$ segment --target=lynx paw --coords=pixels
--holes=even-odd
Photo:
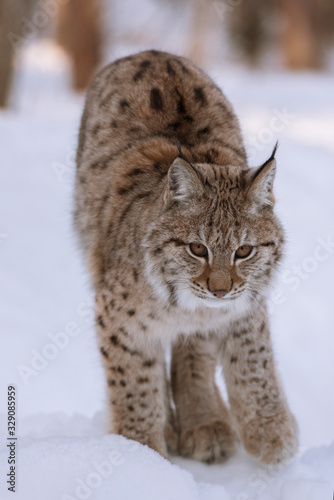
[[[178,449],[178,436],[177,432],[174,427],[170,422],[165,425],[165,429],[164,434],[167,447],[168,451],[171,453],[176,453]]]
[[[264,464],[286,464],[296,453],[298,449],[298,428],[294,417],[290,414],[285,413],[269,419],[264,418],[250,422],[243,431],[241,436],[245,448],[248,453],[252,455]]]
[[[218,420],[208,423],[202,424],[181,434],[180,441],[179,450],[182,456],[191,458],[208,463],[221,462],[227,459],[235,450],[237,446],[237,438],[232,428],[229,423],[223,420]]]

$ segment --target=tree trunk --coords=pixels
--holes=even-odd
[[[0,107],[8,108],[11,87],[13,78],[16,52],[20,50],[22,46],[28,39],[27,35],[24,29],[24,25],[33,11],[35,0],[0,0]]]
[[[282,9],[285,20],[285,28],[282,34],[282,46],[284,57],[285,66],[291,69],[319,69],[323,67],[324,63],[324,38],[322,16],[324,12],[324,5],[322,0],[281,0]]]
[[[227,14],[229,34],[233,43],[246,61],[251,65],[258,65],[262,51],[266,44],[270,35],[270,30],[267,25],[269,19],[271,14],[271,4],[265,0],[253,0],[241,1],[226,3],[230,7],[226,10]]]
[[[201,0],[192,0],[187,4],[190,5],[191,11],[191,23],[187,49],[186,52],[189,57],[195,62],[200,65],[204,64],[208,57],[208,37],[210,28],[211,14],[212,7],[207,5],[205,1]]]
[[[102,58],[102,45],[103,39],[101,5],[100,0],[70,0],[61,8],[58,29],[58,40],[68,53],[71,58],[73,66],[73,85],[76,90],[84,90],[89,84]]]
[[[18,28],[18,22],[16,14],[16,6],[15,2],[8,0],[0,0],[0,21],[1,25],[0,32],[0,107],[4,108],[8,106],[10,90],[12,82],[14,66],[14,60],[15,52],[14,47],[8,37],[11,33],[17,34]]]

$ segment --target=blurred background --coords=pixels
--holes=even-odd
[[[85,0],[0,0],[0,107],[8,107],[15,102],[15,82],[22,67],[28,47],[39,55],[40,66],[43,66],[42,56],[50,62],[53,56],[54,71],[59,71],[59,66],[67,64],[72,88],[79,91],[86,88],[97,69],[106,62],[122,53],[150,46],[160,47],[184,54],[203,66],[209,67],[213,64],[225,65],[228,61],[247,65],[251,67],[282,68],[297,70],[325,70],[330,68],[334,37],[334,3],[330,0],[193,0]]]
[[[84,90],[99,67],[122,52],[126,52],[149,46],[157,46],[184,54],[203,66],[209,67],[214,64],[226,65],[228,61],[247,65],[251,67],[282,68],[294,70],[325,70],[331,68],[331,58],[334,41],[334,3],[330,0],[194,0],[85,0],[0,0],[1,33],[0,38],[0,107],[7,107],[13,104],[13,88],[29,44],[48,60],[57,53],[59,62],[54,61],[56,71],[66,61],[71,78],[71,87],[77,91]]]
[[[327,0],[0,0],[0,318],[1,328],[0,371],[1,395],[9,382],[18,387],[19,429],[32,435],[46,435],[52,422],[52,433],[86,433],[88,428],[98,428],[104,415],[105,384],[94,334],[93,295],[72,228],[72,196],[77,138],[85,91],[94,73],[106,63],[139,50],[154,48],[190,57],[207,71],[231,101],[239,117],[251,167],[269,158],[274,143],[279,140],[276,188],[277,210],[285,226],[287,238],[286,256],[280,277],[269,299],[273,338],[278,365],[289,400],[300,426],[302,447],[328,443],[333,439],[334,321],[333,309],[334,291],[334,1]],[[0,402],[0,414],[5,412],[5,397]],[[74,414],[80,415],[72,426],[68,423]]]

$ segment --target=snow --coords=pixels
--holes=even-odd
[[[278,466],[266,467],[259,466],[241,450],[224,465],[205,465],[173,457],[171,463],[146,446],[117,435],[100,435],[101,418],[90,419],[77,415],[67,418],[62,415],[50,414],[46,416],[36,415],[30,420],[24,418],[20,425],[30,436],[39,435],[39,437],[21,437],[19,442],[18,491],[20,500],[33,500],[37,499],[60,500],[88,499],[101,500],[112,498],[119,500],[145,499],[150,500],[266,500],[323,500],[330,499],[333,491],[334,445],[314,447],[303,453],[294,462],[283,468]],[[5,471],[1,466],[0,499],[11,498],[4,480]],[[4,463],[8,455],[7,451],[0,451],[0,463]]]
[[[251,161],[255,166],[268,157],[276,139],[280,141],[276,187],[277,209],[286,229],[288,243],[282,272],[269,301],[273,340],[278,366],[291,408],[299,422],[301,447],[298,457],[284,468],[261,466],[241,449],[227,463],[209,466],[174,456],[170,463],[146,447],[106,433],[105,384],[93,328],[92,293],[73,234],[71,221],[74,156],[78,126],[84,98],[68,91],[68,63],[62,52],[48,41],[26,45],[16,84],[14,109],[0,114],[1,145],[0,300],[1,329],[0,376],[0,499],[12,498],[6,484],[8,450],[6,446],[6,394],[9,383],[16,385],[18,432],[17,499],[26,500],[89,498],[142,499],[325,500],[332,498],[334,485],[334,402],[333,398],[334,360],[333,326],[334,270],[334,140],[333,76],[329,74],[292,74],[276,71],[265,72],[247,71],[236,66],[211,68],[210,73],[232,102],[239,116]]]
[[[25,499],[41,498],[69,500],[85,498],[104,499],[108,498],[125,499],[137,498],[142,499],[181,500],[203,499],[222,500],[229,498],[222,486],[197,483],[190,473],[164,459],[156,452],[133,441],[127,441],[124,437],[111,435],[100,438],[53,438],[36,440],[22,439],[20,447],[20,459],[22,463],[20,473],[20,498]],[[0,493],[5,493],[3,485]]]

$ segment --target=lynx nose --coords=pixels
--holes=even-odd
[[[221,290],[215,290],[212,292],[215,296],[219,298],[223,297],[230,291],[226,290],[223,290],[223,289]]]

